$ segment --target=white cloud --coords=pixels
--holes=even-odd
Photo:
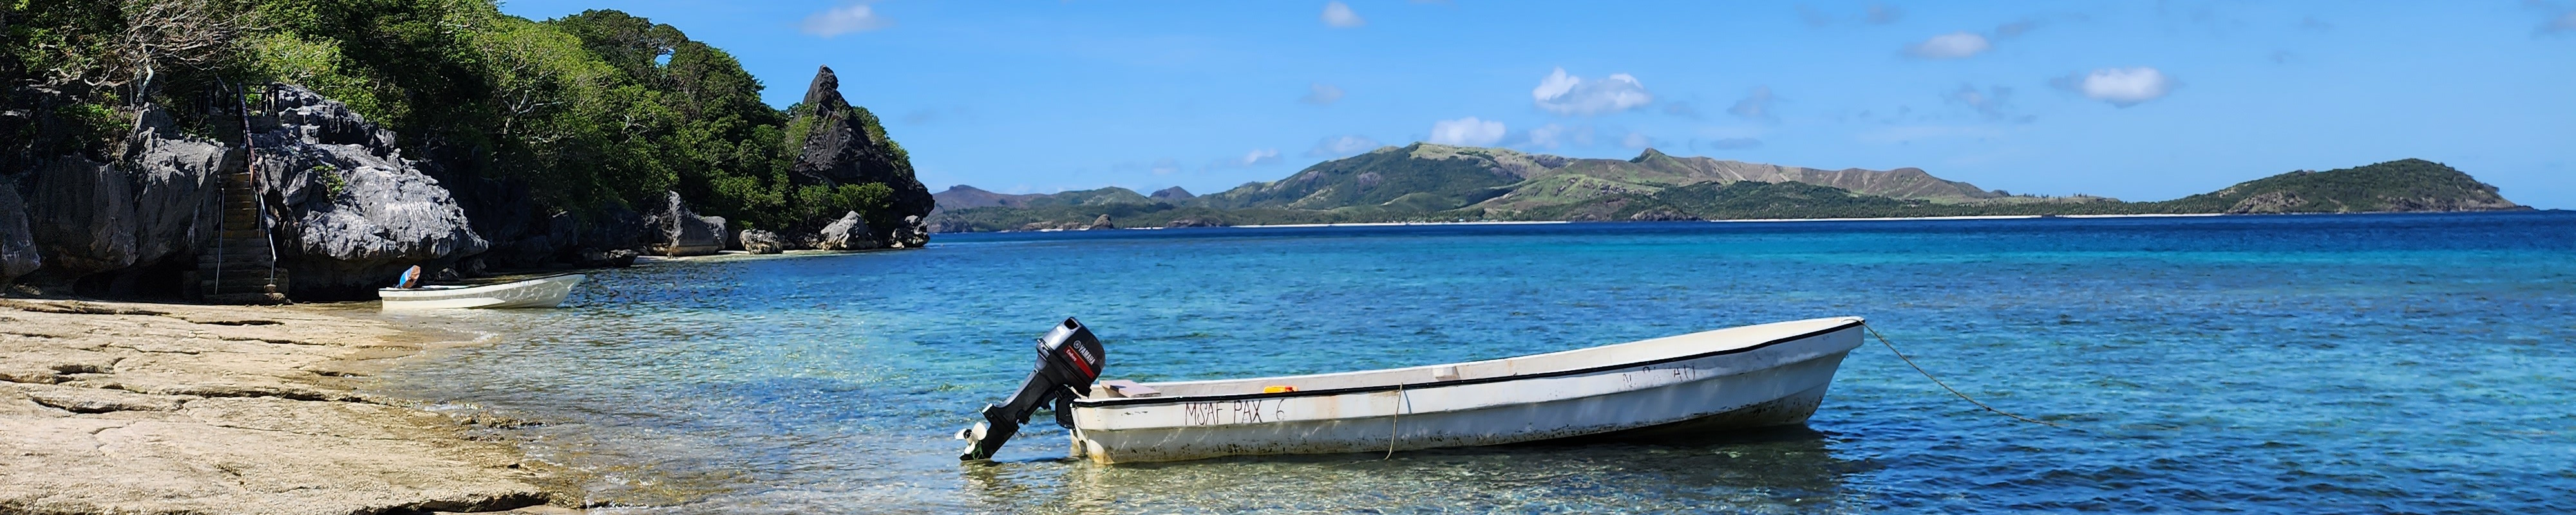
[[[1237,166],[1248,167],[1274,163],[1280,161],[1280,152],[1275,149],[1254,149],[1236,161]]]
[[[1322,11],[1321,18],[1328,26],[1339,28],[1351,28],[1365,25],[1366,21],[1358,15],[1346,4],[1337,0],[1328,2]]]
[[[1560,67],[1544,78],[1532,92],[1535,103],[1541,109],[1564,115],[1591,115],[1622,111],[1646,105],[1653,101],[1653,97],[1634,77],[1627,74],[1613,74],[1598,80],[1589,80],[1568,74]]]
[[[1909,46],[1906,52],[1917,57],[1931,59],[1959,59],[1973,56],[1991,49],[1991,42],[1983,35],[1965,31],[1935,36],[1924,41]]]
[[[2072,75],[2051,81],[2055,85],[2081,94],[2088,98],[2104,101],[2119,107],[2127,107],[2164,97],[2181,84],[2177,81],[2153,67],[2100,68],[2086,74]]]
[[[1472,146],[1489,146],[1501,141],[1506,133],[1506,125],[1497,121],[1486,121],[1472,116],[1455,120],[1446,120],[1434,122],[1428,142],[1438,144]]]
[[[1300,99],[1300,102],[1318,105],[1328,105],[1336,102],[1345,96],[1344,91],[1336,86],[1322,83],[1312,83],[1308,94]]]
[[[804,19],[800,27],[801,31],[808,34],[828,38],[848,33],[870,31],[893,25],[891,21],[873,12],[872,7],[862,3],[827,10],[810,15]]]
[[[1640,149],[1652,146],[1653,142],[1651,138],[1641,132],[1631,132],[1622,138],[1621,145],[1626,148],[1635,149]]]
[[[1279,162],[1281,154],[1277,149],[1254,149],[1239,157],[1221,158],[1212,160],[1200,168],[1202,172],[1208,171],[1250,168]],[[1167,173],[1165,163],[1157,162],[1155,171],[1158,175]],[[1171,162],[1168,168],[1176,171],[1180,168],[1177,162]]]
[[[1776,119],[1771,112],[1771,107],[1777,100],[1767,86],[1757,86],[1747,97],[1738,101],[1729,108],[1729,113],[1743,118],[1765,120]]]
[[[1170,158],[1161,158],[1149,165],[1149,172],[1155,175],[1167,175],[1181,171],[1181,165],[1176,159]]]
[[[1373,150],[1383,145],[1376,140],[1361,135],[1346,135],[1335,137],[1328,137],[1319,141],[1316,146],[1304,154],[1309,157],[1338,157],[1351,155]]]

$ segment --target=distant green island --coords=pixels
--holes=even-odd
[[[2103,197],[2018,195],[1939,178],[1917,168],[1827,170],[1670,155],[1651,149],[1632,159],[1580,159],[1502,149],[1416,143],[1318,163],[1281,180],[1248,184],[1203,197],[1175,187],[1148,195],[1117,187],[1043,194],[1000,194],[960,184],[935,195],[938,208],[926,222],[933,232],[968,232],[1342,223],[1517,221],[1638,221],[1995,216],[2425,212],[2529,210],[2498,195],[2497,188],[2441,163],[2407,159],[2321,172],[2299,170],[2242,183],[2218,191],[2158,202],[2131,202]]]

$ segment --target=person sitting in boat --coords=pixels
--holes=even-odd
[[[415,289],[419,287],[423,271],[420,266],[413,265],[399,275],[397,284],[393,287],[404,289]]]

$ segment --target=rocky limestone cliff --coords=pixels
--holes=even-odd
[[[808,114],[790,123],[804,129],[801,141],[788,142],[800,150],[791,170],[791,180],[804,184],[836,185],[882,183],[891,188],[894,218],[915,217],[910,227],[871,227],[871,236],[888,247],[919,247],[926,243],[926,229],[916,221],[928,215],[936,205],[932,195],[915,177],[907,155],[885,135],[882,127],[870,111],[849,104],[839,90],[839,78],[828,66],[818,70],[802,103]],[[899,232],[914,235],[909,238],[897,238]],[[823,221],[809,221],[820,225]]]
[[[402,156],[391,133],[380,129],[343,105],[297,86],[279,85],[250,117],[256,169],[270,207],[281,266],[291,270],[298,298],[366,298],[406,267],[424,264],[433,269],[451,266],[459,258],[485,252],[491,245],[473,231],[463,210],[443,186]]]
[[[738,244],[723,218],[697,214],[676,197],[643,213],[613,205],[568,212],[541,207],[524,181],[485,178],[405,156],[395,136],[342,104],[298,86],[279,84],[250,106],[241,133],[217,126],[214,137],[184,133],[162,108],[150,104],[131,112],[135,121],[125,138],[106,157],[76,154],[11,162],[14,169],[0,170],[0,286],[15,284],[57,294],[168,298],[183,296],[183,278],[220,246],[255,241],[274,248],[275,266],[293,280],[289,295],[296,300],[364,299],[404,268],[419,264],[441,275],[563,266],[625,266],[649,245],[675,255],[711,253]],[[840,97],[837,76],[823,68],[807,98],[813,115],[803,118],[790,180],[805,185],[885,184],[893,210],[844,224],[837,239],[820,231],[843,217],[827,218],[761,238],[761,250],[816,248],[831,238],[839,249],[917,248],[928,242],[924,218],[937,204],[916,179],[904,151],[887,138],[873,115]],[[236,208],[235,216],[258,220],[257,232],[226,226],[223,183],[247,167],[258,177],[251,187],[256,208]],[[252,266],[268,268],[267,251]]]
[[[132,295],[159,289],[175,290],[178,269],[193,265],[193,256],[213,237],[217,178],[227,164],[226,147],[210,140],[179,134],[168,115],[153,105],[140,110],[117,163],[98,163],[77,155],[57,157],[39,165],[27,177],[28,194],[23,199],[28,241],[40,255],[41,264],[26,279],[65,286],[78,285],[100,293]]]
[[[15,187],[0,180],[0,285],[5,285],[16,278],[37,270],[42,264],[41,253],[36,249],[26,217],[24,203],[20,200]]]

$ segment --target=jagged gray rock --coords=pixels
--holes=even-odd
[[[913,217],[927,216],[935,207],[934,197],[917,179],[906,154],[885,135],[882,127],[872,113],[852,105],[840,94],[837,75],[828,67],[820,67],[802,103],[806,110],[811,128],[802,141],[787,141],[801,151],[791,168],[790,180],[805,184],[842,185],[883,183],[892,190],[892,208],[895,213]],[[868,236],[880,247],[887,242],[902,242],[892,234],[899,228],[883,227]],[[926,229],[916,219],[906,224],[911,232],[927,234]]]
[[[33,175],[33,194],[26,199],[27,234],[45,259],[43,272],[67,282],[102,273],[115,273],[106,291],[92,293],[132,294],[137,287],[134,280],[153,269],[183,263],[214,237],[217,184],[225,162],[225,146],[207,139],[181,134],[163,108],[149,105],[136,113],[136,124],[128,134],[122,157],[116,163],[97,163],[78,156],[62,156],[39,167]]]
[[[866,250],[884,247],[858,212],[849,212],[820,231],[816,248],[824,250]]]
[[[5,285],[17,277],[33,272],[43,264],[41,253],[36,248],[26,216],[26,207],[17,194],[16,188],[4,180],[0,180],[0,285]]]
[[[1115,229],[1117,228],[1108,214],[1101,214],[1084,230],[1098,230]]]
[[[902,224],[895,228],[889,237],[888,246],[894,248],[919,248],[926,245],[928,238],[928,231],[920,216],[906,216]]]
[[[666,202],[661,212],[650,219],[649,224],[654,226],[653,239],[648,248],[657,254],[667,256],[688,256],[716,254],[728,246],[726,221],[723,217],[699,216],[689,210],[677,192],[668,192]]]
[[[300,297],[361,297],[392,279],[396,271],[425,262],[439,268],[453,259],[486,251],[490,244],[473,232],[461,208],[439,183],[402,158],[392,136],[343,106],[299,86],[277,85],[261,113],[255,113],[253,138],[262,185],[278,204],[281,264],[293,271],[294,287]]]
[[[223,174],[238,171],[237,161],[227,159],[228,147],[214,140],[184,135],[165,111],[155,105],[141,112],[135,132],[129,138],[125,161],[120,164],[133,185],[136,263],[148,265],[191,256],[215,239]]]
[[[737,240],[744,251],[753,254],[778,254],[784,250],[784,242],[778,233],[754,229],[742,230]]]
[[[27,210],[33,223],[31,234],[35,243],[47,257],[48,272],[66,278],[73,278],[127,267],[135,263],[132,184],[108,165],[73,156],[65,156],[41,165],[33,174],[33,189]]]

